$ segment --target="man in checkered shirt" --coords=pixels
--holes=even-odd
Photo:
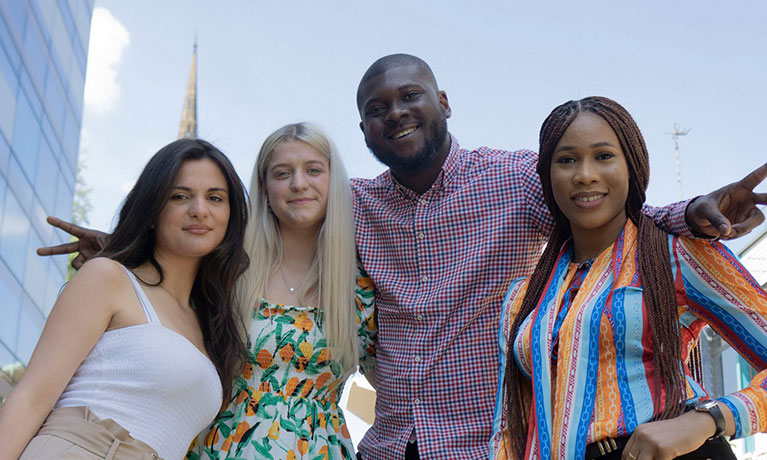
[[[429,459],[487,459],[498,376],[498,321],[504,290],[511,279],[530,274],[553,223],[545,204],[536,169],[537,153],[527,150],[510,152],[485,148],[465,151],[448,132],[446,119],[452,114],[445,91],[440,91],[428,64],[410,55],[390,55],[376,61],[363,76],[357,92],[357,104],[361,118],[360,127],[373,154],[390,169],[374,179],[353,179],[357,246],[362,263],[376,286],[378,333],[376,375],[377,398],[375,423],[361,442],[358,457],[367,460],[381,460],[422,457]],[[648,211],[662,228],[678,234],[691,234],[685,222],[685,202]],[[707,219],[693,218],[697,214],[717,217],[716,200],[708,196],[696,199],[687,211],[697,233],[719,236]],[[747,220],[759,218],[750,211]],[[742,227],[732,226],[735,235]]]

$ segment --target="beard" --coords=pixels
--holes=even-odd
[[[418,173],[422,172],[430,167],[438,156],[440,148],[447,135],[447,124],[445,119],[434,120],[429,127],[429,131],[422,147],[413,157],[402,157],[392,150],[373,145],[366,139],[366,143],[369,149],[379,162],[387,166],[394,172],[406,172],[410,174]]]

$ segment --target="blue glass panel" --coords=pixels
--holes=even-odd
[[[74,110],[75,116],[78,126],[81,124],[82,118],[82,112],[84,89],[85,82],[84,75],[77,66],[73,65],[68,76],[70,101],[72,102],[72,106]]]
[[[0,340],[14,349],[17,339],[18,321],[21,302],[21,286],[2,261],[0,261],[0,296],[3,300],[0,310]]]
[[[8,189],[7,184],[3,176],[0,174],[0,227],[1,229],[3,212],[5,208],[5,195]]]
[[[65,281],[65,277],[59,270],[59,268],[51,257],[46,257],[46,265],[47,269],[46,282],[46,298],[44,304],[43,312],[46,317],[49,313],[64,286]],[[55,256],[53,257],[68,260],[67,256]]]
[[[59,180],[57,184],[56,205],[55,215],[66,220],[71,218],[72,216],[73,191],[68,187],[65,181]]]
[[[29,221],[15,197],[14,194],[7,191],[5,195],[5,204],[2,225],[0,228],[0,254],[12,272],[19,280],[23,279],[25,267],[28,235],[31,229]]]
[[[28,177],[34,177],[37,154],[41,132],[39,124],[25,96],[20,92],[17,101],[17,106],[12,148],[15,155]]]
[[[7,52],[0,46],[0,73],[4,78],[8,87],[15,93],[18,84],[17,71],[17,67],[13,65]],[[0,101],[5,102],[1,98]],[[0,26],[3,24],[0,21]]]
[[[46,299],[45,290],[45,281],[47,273],[46,260],[36,254],[36,249],[42,246],[42,242],[35,232],[30,232],[26,254],[26,265],[23,285],[25,290],[39,310],[43,311]]]
[[[57,159],[61,154],[61,150],[59,138],[57,136],[54,131],[46,113],[43,113],[41,125],[44,136],[47,140],[52,151],[54,155]]]
[[[7,23],[0,13],[0,44],[5,52],[14,70],[14,74],[17,73],[21,65],[21,60],[18,49],[11,36],[8,29],[5,25]]]
[[[70,190],[74,190],[76,177],[76,173],[72,168],[67,161],[63,160],[63,155],[60,155],[59,165],[60,171],[60,178],[64,177],[63,178],[67,186]]]
[[[17,85],[9,85],[6,79],[0,76],[0,131],[7,139],[12,139],[16,108],[16,90],[11,87]]]
[[[3,175],[7,175],[8,171],[9,158],[11,157],[10,147],[7,143],[4,136],[0,132],[0,172]]]
[[[39,120],[42,110],[42,105],[40,101],[40,95],[43,94],[42,91],[38,92],[34,87],[26,71],[22,70],[20,75],[21,77],[19,81],[22,88],[37,120]]]
[[[65,98],[64,89],[60,82],[56,72],[49,72],[47,78],[45,92],[45,100],[46,110],[49,116],[49,119],[54,126],[62,126],[63,124],[66,107],[67,102]]]
[[[30,216],[30,220],[35,231],[39,237],[45,241],[49,241],[52,237],[53,230],[51,226],[45,221],[48,214],[42,206],[37,197],[34,197],[30,207],[27,211],[27,215]],[[33,247],[33,252],[40,245]]]
[[[30,0],[29,5],[32,12],[32,16],[36,19],[45,44],[50,46],[50,42],[51,16],[53,10],[56,6],[52,2],[44,0]]]
[[[39,198],[44,209],[47,214],[52,214],[55,207],[55,201],[56,185],[58,173],[58,166],[47,141],[43,138],[40,143],[40,148],[38,156],[37,174],[34,181],[34,188],[36,193]]]
[[[26,366],[33,352],[42,331],[45,321],[43,315],[27,296],[23,296],[19,322],[19,330],[16,350],[16,354],[21,362]]]
[[[20,205],[24,210],[28,209],[33,198],[34,194],[29,182],[28,182],[23,173],[21,168],[15,158],[12,155],[9,161],[9,170],[6,179],[10,189],[15,195]]]
[[[77,123],[71,110],[66,110],[65,121],[62,140],[62,144],[64,155],[73,171],[76,170],[77,159],[79,143],[80,127],[78,123]]]
[[[48,68],[48,53],[41,36],[37,27],[36,21],[29,21],[25,33],[23,52],[23,60],[33,82],[40,93],[42,94],[44,86],[46,73]]]
[[[5,21],[12,36],[18,48],[23,41],[24,33],[29,13],[26,2],[20,1],[2,1],[0,4],[0,11],[4,17]]]

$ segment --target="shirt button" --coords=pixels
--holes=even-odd
[[[414,359],[416,363],[420,362],[421,361],[421,357],[416,355]]]
[[[423,232],[419,232],[417,236],[419,239],[423,239],[425,236]]]
[[[423,275],[421,279],[423,283],[424,282],[427,282],[429,279],[427,275]]]
[[[413,402],[415,405],[419,405],[421,401],[420,400],[419,398],[415,398]]]
[[[421,205],[425,205],[427,204],[427,200],[422,198],[421,200],[420,198],[420,203]]]
[[[417,320],[422,321],[424,318],[425,317],[421,314],[419,314],[416,316]]]

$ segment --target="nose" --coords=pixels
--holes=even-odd
[[[196,218],[201,219],[207,216],[209,212],[208,203],[206,197],[202,196],[198,196],[190,199],[189,215]]]
[[[300,191],[306,189],[307,185],[305,174],[301,171],[298,171],[292,175],[290,184],[291,190],[295,192]]]
[[[389,110],[385,119],[386,123],[398,123],[401,118],[409,116],[409,111],[406,105],[400,102],[394,102]]]
[[[599,176],[596,165],[592,161],[586,160],[580,162],[577,167],[576,174],[574,178],[575,182],[581,184],[589,184],[593,183],[598,182]]]

